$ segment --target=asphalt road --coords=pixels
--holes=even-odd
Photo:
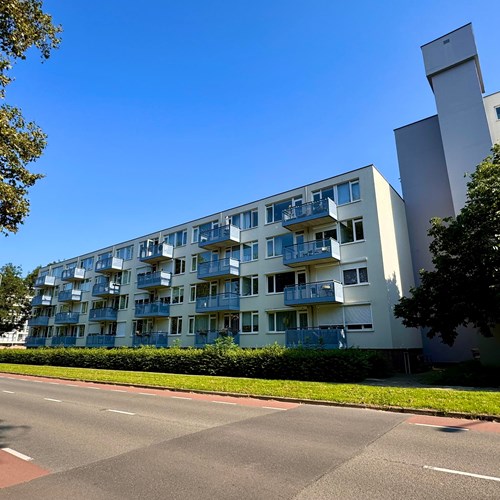
[[[453,421],[439,419],[376,411],[277,402],[79,383],[0,375],[0,499],[97,499],[238,499],[446,499],[500,499],[500,424]]]

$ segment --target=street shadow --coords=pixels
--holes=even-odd
[[[16,425],[6,424],[4,420],[0,420],[0,449],[3,448],[9,447],[9,445],[14,438],[25,435],[27,433],[31,430],[31,427],[26,425]]]

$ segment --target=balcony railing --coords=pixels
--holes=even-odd
[[[64,290],[58,293],[58,301],[61,302],[74,302],[81,301],[82,295],[82,291],[80,290],[70,289],[72,290]]]
[[[86,339],[86,347],[115,347],[115,335],[89,335]]]
[[[295,231],[300,229],[304,229],[313,225],[318,225],[338,220],[337,219],[337,207],[334,201],[329,198],[319,200],[291,207],[287,209],[283,210],[282,227]]]
[[[92,296],[97,297],[106,297],[118,295],[120,294],[120,285],[113,283],[99,283],[94,285],[92,289]]]
[[[214,344],[217,338],[224,336],[224,337],[231,336],[234,342],[239,345],[240,340],[239,333],[230,333],[222,332],[218,330],[211,330],[207,331],[199,331],[195,333],[195,347],[201,348],[207,345]]]
[[[116,321],[118,310],[110,307],[105,308],[95,309],[90,309],[89,316],[89,321]]]
[[[47,340],[47,338],[43,337],[36,337],[28,336],[27,338],[26,336],[25,346],[28,347],[42,347],[46,346]]]
[[[199,243],[198,243],[201,248],[210,249],[214,249],[240,243],[240,230],[238,227],[228,224],[214,229],[202,231],[200,234]]]
[[[347,343],[344,331],[343,329],[333,328],[321,328],[314,327],[310,328],[302,328],[286,330],[285,337],[286,347],[302,347],[330,349],[338,349],[347,348]]]
[[[229,278],[232,277],[238,277],[240,273],[240,263],[238,260],[231,258],[225,258],[223,259],[205,262],[198,264],[197,277],[199,279],[210,279],[218,277],[220,278],[225,277]]]
[[[197,298],[195,309],[197,313],[224,311],[239,311],[240,307],[240,296],[236,293],[230,292],[226,293]]]
[[[96,262],[95,268],[95,272],[102,273],[111,273],[123,270],[123,259],[115,257],[106,257],[108,258],[101,259]]]
[[[75,267],[70,269],[63,270],[61,277],[62,282],[63,281],[80,281],[85,279],[85,269],[83,268],[79,268]]]
[[[171,347],[173,343],[178,336],[176,335],[171,335],[166,332],[147,332],[149,333],[135,334],[133,337],[133,347],[146,346],[151,346],[161,348]]]
[[[55,336],[57,337],[52,337],[51,344],[52,347],[67,347],[74,346],[76,343],[77,336]]]
[[[317,240],[285,247],[283,253],[283,264],[292,267],[303,265],[305,264],[310,265],[332,262],[340,262],[340,246],[337,240],[329,239],[325,240]]]
[[[152,273],[142,273],[137,275],[137,288],[146,289],[151,289],[165,287],[169,287],[171,283],[171,273],[163,271],[157,271]]]
[[[49,316],[36,316],[38,317],[33,317],[28,319],[28,326],[32,327],[39,326],[48,326],[49,320]]]
[[[55,324],[77,324],[79,320],[79,313],[77,312],[59,312],[61,313],[56,313],[55,318]]]
[[[331,281],[326,281],[287,286],[284,288],[284,304],[288,306],[315,305],[316,304],[327,304],[344,303],[342,284],[333,280]]]
[[[52,303],[52,297],[49,295],[37,295],[31,299],[31,305],[35,307],[38,306],[50,306]]]
[[[163,261],[167,260],[172,259],[173,255],[173,246],[164,242],[159,244],[151,245],[141,247],[139,253],[139,259],[140,261],[152,264]]]
[[[163,303],[158,301],[145,304],[137,304],[135,307],[135,312],[134,316],[137,318],[145,318],[164,317],[168,317],[170,314],[170,304]]]
[[[55,286],[55,280],[56,280],[55,276],[50,276],[46,275],[44,276],[40,276],[36,278],[34,286],[36,288],[51,287]]]

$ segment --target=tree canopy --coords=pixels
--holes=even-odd
[[[484,336],[491,336],[491,329],[500,322],[500,145],[496,144],[492,149],[492,154],[477,166],[468,183],[467,200],[465,206],[457,216],[443,219],[436,218],[431,221],[431,227],[428,234],[433,238],[430,248],[434,270],[420,270],[421,282],[419,286],[412,288],[408,297],[401,298],[394,311],[396,317],[402,318],[404,325],[408,327],[423,327],[428,329],[427,335],[431,338],[439,336],[444,344],[453,345],[457,335],[457,329],[461,326],[473,325]]]
[[[29,212],[28,189],[34,185],[43,175],[30,172],[26,167],[30,163],[35,161],[41,156],[46,145],[46,135],[34,122],[25,120],[20,109],[3,103],[0,107],[0,233],[6,235],[17,232]],[[1,0],[0,5],[0,99],[5,100],[6,87],[12,82],[9,72],[17,60],[26,58],[26,52],[32,47],[38,49],[43,60],[49,58],[51,50],[60,44],[59,34],[62,30],[60,26],[53,25],[51,15],[42,12],[42,0]]]

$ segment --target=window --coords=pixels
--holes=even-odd
[[[216,221],[212,221],[210,222],[209,222],[193,228],[192,237],[192,243],[197,243],[199,242],[200,234],[204,231],[214,229],[218,227],[218,222]]]
[[[109,251],[102,253],[98,255],[98,260],[104,260],[108,258],[112,257],[112,251]]]
[[[333,186],[329,186],[324,188],[317,191],[313,191],[312,193],[313,201],[318,201],[322,199],[330,198],[330,199],[334,200],[334,188]]]
[[[179,286],[177,287],[173,287],[172,290],[172,304],[182,304],[184,301],[184,288],[183,286]]]
[[[243,249],[242,258],[242,262],[247,262],[255,260],[258,260],[258,243],[259,242],[255,241],[254,242],[250,242],[242,245],[242,251]]]
[[[347,330],[351,331],[358,330],[356,331],[370,330],[374,329],[373,328],[371,305],[357,305],[355,306],[345,306],[344,309],[345,325]]]
[[[88,311],[88,302],[83,302],[81,303],[80,312],[82,314],[86,314]]]
[[[191,272],[195,272],[197,271],[198,263],[198,255],[192,255],[191,260],[191,265],[190,270]]]
[[[131,246],[124,247],[116,250],[116,257],[120,258],[124,260],[131,260],[133,257],[133,245],[129,245]]]
[[[258,275],[248,276],[242,277],[242,296],[251,296],[258,295]]]
[[[340,205],[352,202],[360,199],[360,195],[359,180],[355,180],[344,183],[337,185],[337,204]]]
[[[199,227],[194,227],[192,230],[192,243],[197,243],[199,240]]]
[[[129,296],[127,295],[121,295],[120,297],[119,295],[119,300],[118,309],[123,310],[128,308],[129,300]]]
[[[266,206],[266,223],[270,223],[282,220],[282,212],[286,209],[291,206],[297,206],[302,204],[302,196],[298,196],[293,198],[282,201]]]
[[[364,234],[363,223],[362,219],[352,219],[340,223],[341,243],[348,243],[356,241],[364,240]]]
[[[344,285],[355,285],[364,283],[368,283],[368,276],[367,267],[361,267],[359,268],[351,269],[347,269],[343,271],[343,279]]]
[[[182,317],[171,317],[171,324],[170,333],[173,334],[181,334],[182,332]]]
[[[286,234],[269,238],[267,240],[267,257],[273,257],[283,255],[283,248],[287,246],[293,245],[293,233],[286,233]]]
[[[185,258],[177,258],[175,259],[174,260],[174,274],[184,274],[185,272],[186,265]]]
[[[337,228],[334,228],[334,229],[317,232],[315,234],[315,240],[325,240],[332,239],[337,240]]]
[[[164,240],[167,243],[173,246],[173,247],[177,247],[186,245],[187,241],[187,230],[181,230],[174,233],[167,235]]]
[[[94,258],[93,257],[89,257],[84,259],[81,261],[81,267],[85,269],[86,270],[91,270],[93,267],[94,262]]]
[[[500,120],[500,106],[495,108],[497,120]]]
[[[240,247],[238,244],[237,246],[233,246],[226,249],[224,257],[227,258],[231,258],[235,259],[239,261],[240,259]]]
[[[63,268],[63,266],[59,266],[54,268],[53,267],[51,275],[55,277],[59,277],[60,278],[62,274]]]
[[[295,311],[280,311],[277,312],[268,313],[269,332],[284,332],[288,329],[297,327]]]
[[[284,291],[285,286],[290,285],[295,285],[295,272],[288,272],[286,273],[281,273],[267,276],[267,293],[279,293]]]
[[[188,334],[194,334],[195,332],[195,317],[193,316],[189,316],[188,319]]]
[[[251,332],[255,333],[259,331],[259,316],[257,311],[252,311],[250,312],[242,312],[241,315],[242,329],[242,333],[251,333]]]
[[[205,297],[209,295],[209,283],[196,283],[198,284],[190,285],[190,296],[189,301],[191,302],[195,302],[198,297]]]
[[[116,274],[114,282],[117,284],[126,285],[130,283],[131,276],[131,272],[130,270],[126,270]]]
[[[247,211],[242,213],[241,215],[240,226],[241,229],[248,229],[253,228],[258,226],[258,211],[256,210],[250,210],[252,211]]]
[[[85,334],[85,325],[78,325],[78,330],[77,336],[79,337],[83,337]]]

